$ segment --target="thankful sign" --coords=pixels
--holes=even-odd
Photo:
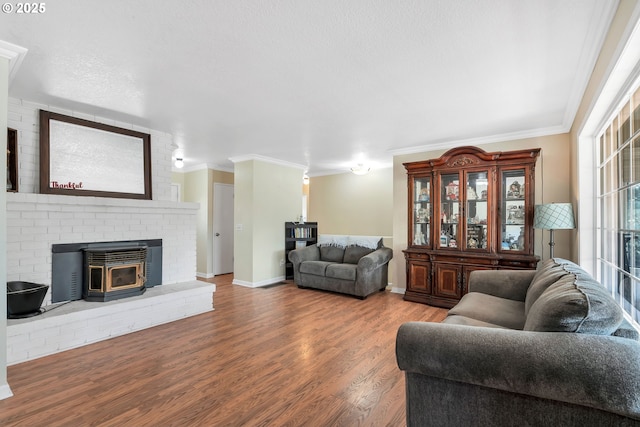
[[[76,183],[72,182],[64,183],[60,183],[56,181],[52,181],[51,184],[51,188],[58,189],[83,189],[83,183],[81,182]]]

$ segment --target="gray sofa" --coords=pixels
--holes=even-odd
[[[324,242],[320,239],[318,244],[294,250],[289,253],[289,259],[293,265],[294,281],[300,288],[312,288],[352,295],[362,299],[373,293],[384,290],[388,283],[388,264],[392,256],[392,249],[382,246],[382,238],[377,238],[374,244],[366,244],[372,239],[361,239],[345,235],[343,239]]]
[[[622,311],[605,289],[582,269],[572,262],[556,258],[541,263],[537,271],[474,271],[470,276],[469,291],[449,313],[443,323],[410,322],[399,327],[396,343],[397,363],[406,376],[407,426],[640,426],[640,344],[637,331],[624,319]]]

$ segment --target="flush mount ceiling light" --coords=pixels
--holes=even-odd
[[[183,168],[184,164],[183,158],[176,158],[174,164],[176,168]]]
[[[367,174],[370,170],[370,167],[363,164],[359,164],[356,166],[351,168],[351,172],[357,175],[363,175]]]

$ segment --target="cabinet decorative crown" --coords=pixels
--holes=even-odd
[[[473,159],[465,156],[454,159],[446,164],[450,167],[459,166],[463,166],[480,163],[477,159]]]

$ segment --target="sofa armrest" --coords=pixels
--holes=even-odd
[[[402,325],[397,332],[396,353],[398,365],[403,371],[446,380],[600,409],[640,420],[640,343],[624,338],[573,333],[529,332],[504,329],[420,322],[411,322]]]
[[[392,259],[393,255],[393,251],[389,248],[385,247],[382,247],[360,258],[357,265],[358,270],[363,271],[369,271],[374,270],[388,263]]]
[[[291,251],[288,256],[289,260],[294,264],[294,266],[298,265],[304,261],[315,261],[320,260],[320,253],[319,248],[315,245],[312,245],[296,249]]]
[[[292,263],[294,275],[294,282],[300,285],[300,264],[305,261],[315,261],[320,260],[320,251],[318,246],[315,244],[305,247],[296,249],[289,252],[288,257],[289,261]]]
[[[536,272],[535,270],[475,270],[470,273],[468,287],[468,292],[477,292],[508,299],[519,301],[524,301],[530,284]]]

